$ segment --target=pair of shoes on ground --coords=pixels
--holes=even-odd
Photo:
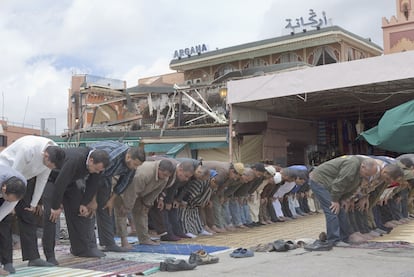
[[[106,246],[103,248],[104,253],[105,252],[127,252],[130,250],[124,247],[121,247],[115,244],[114,245]]]
[[[38,259],[29,260],[28,265],[29,266],[46,267],[48,267],[55,266],[55,265],[44,260],[40,258],[36,258]]]
[[[219,262],[219,258],[215,256],[209,254],[205,251],[202,249],[192,253],[191,254],[189,258],[189,263],[193,264],[202,265],[218,263]]]
[[[264,244],[259,244],[255,246],[250,248],[250,250],[254,251],[255,252],[269,252],[274,251],[274,247],[272,243],[266,243]]]
[[[254,252],[251,250],[244,248],[236,248],[231,254],[230,252],[230,257],[237,258],[241,258],[250,257],[254,256]]]
[[[273,251],[280,252],[287,252],[285,251],[296,249],[297,247],[293,241],[292,241],[277,240],[272,243],[273,247]]]
[[[171,272],[174,271],[193,270],[198,265],[195,263],[189,263],[186,261],[182,259],[167,258],[162,262],[160,262],[160,271],[167,271]]]

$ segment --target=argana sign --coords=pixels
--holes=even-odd
[[[207,47],[206,44],[202,44],[198,45],[182,49],[176,50],[175,49],[173,58],[176,59],[184,57],[193,55],[197,55],[207,51]]]

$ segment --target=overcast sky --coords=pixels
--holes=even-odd
[[[332,23],[364,38],[371,38],[373,42],[382,47],[382,16],[388,19],[396,13],[396,0],[301,0],[297,1],[287,0],[203,0],[73,0],[0,0],[0,56],[0,86],[1,98],[0,115],[10,121],[28,126],[33,125],[39,127],[41,118],[47,118],[48,125],[55,120],[58,135],[67,128],[67,113],[68,91],[72,74],[89,74],[118,79],[126,80],[128,87],[136,86],[138,78],[170,73],[169,65],[175,50],[202,44],[205,44],[212,50],[279,36],[286,34],[286,19],[307,18],[311,8],[320,18],[323,10]]]

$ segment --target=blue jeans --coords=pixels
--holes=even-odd
[[[229,199],[229,207],[230,209],[232,222],[234,226],[238,226],[242,224],[242,218],[241,209],[238,201],[237,198],[232,197],[230,198]]]
[[[241,211],[241,215],[242,223],[245,224],[251,224],[252,222],[251,216],[250,213],[250,208],[246,201],[245,203],[240,206]]]
[[[232,224],[232,218],[229,206],[229,202],[230,200],[226,199],[228,200],[225,200],[223,204],[222,203],[224,219],[226,224],[226,226],[228,226]]]
[[[334,242],[343,241],[347,241],[350,233],[349,229],[349,223],[346,212],[341,208],[338,214],[334,214],[330,209],[331,204],[332,200],[330,193],[327,189],[320,184],[311,180],[310,180],[309,184],[313,192],[320,203],[324,212],[326,220],[327,238],[330,241]]]

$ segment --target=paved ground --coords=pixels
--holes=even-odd
[[[236,259],[228,256],[234,248],[241,247],[247,248],[262,243],[272,242],[277,239],[284,239],[317,238],[318,233],[325,229],[324,216],[319,214],[283,223],[279,223],[230,233],[220,234],[210,237],[202,237],[182,241],[186,243],[206,244],[232,247],[232,250],[214,254],[220,258],[220,262],[216,264],[200,266],[191,271],[169,272],[157,272],[152,276],[164,276],[168,275],[185,276],[296,276],[306,277],[319,276],[333,276],[337,277],[344,276],[399,276],[403,277],[414,276],[414,249],[402,248],[373,249],[345,248],[335,247],[332,251],[322,252],[309,252],[301,248],[281,253],[277,252],[261,253],[256,252],[254,257]],[[395,241],[400,240],[414,243],[414,220],[406,224],[397,226],[391,233],[376,240],[382,241]],[[148,260],[159,260],[165,257],[161,255],[128,253],[129,254],[116,254],[123,256],[140,255],[139,259]],[[20,261],[20,251],[15,251],[15,267],[27,266]],[[70,257],[69,253],[60,253],[57,259]],[[187,258],[182,256],[176,258]]]

